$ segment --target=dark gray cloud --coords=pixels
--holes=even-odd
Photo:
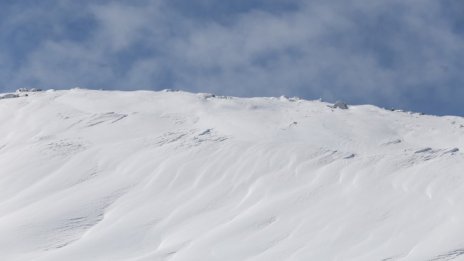
[[[264,0],[214,1],[210,0],[172,1],[45,1],[1,1],[0,6],[0,89],[4,91],[26,86],[37,86],[45,88],[67,88],[77,86],[89,88],[122,89],[155,89],[172,88],[242,96],[295,95],[310,99],[321,97],[328,100],[342,99],[354,103],[371,103],[383,106],[393,106],[439,114],[464,114],[460,104],[464,96],[464,18],[464,2],[457,0],[421,0],[401,1],[397,0],[291,1]]]

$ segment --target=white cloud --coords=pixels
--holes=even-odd
[[[104,5],[96,5],[91,7],[92,12],[95,16],[99,24],[99,28],[95,36],[99,43],[103,43],[111,48],[112,51],[120,51],[126,48],[129,48],[132,43],[144,40],[145,35],[143,33],[148,32],[152,32],[152,26],[157,26],[153,22],[159,14],[157,13],[158,8],[150,6],[148,8],[145,6],[134,6],[117,3],[112,3]]]
[[[227,22],[184,15],[167,1],[132,2],[118,1],[84,5],[82,11],[93,15],[96,23],[89,38],[82,42],[58,39],[47,39],[35,50],[29,54],[11,82],[17,85],[33,82],[54,87],[78,84],[90,87],[141,88],[181,88],[196,91],[208,91],[236,95],[274,95],[285,94],[312,97],[322,96],[333,99],[342,98],[354,101],[396,104],[408,103],[405,93],[436,90],[454,79],[464,83],[463,78],[459,76],[463,68],[464,50],[464,38],[453,30],[449,17],[443,17],[443,4],[433,0],[385,1],[350,0],[346,1],[300,1],[297,9],[284,12],[269,12],[255,8],[232,16]]]

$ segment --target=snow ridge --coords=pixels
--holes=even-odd
[[[156,92],[144,91],[128,92],[73,89],[68,91],[26,92],[0,99],[0,225],[0,260],[129,260],[133,261],[164,260],[176,261],[193,260],[464,260],[464,222],[464,158],[464,117],[439,117],[385,110],[370,105],[338,107],[319,101],[309,101],[293,98],[240,98],[170,91]]]

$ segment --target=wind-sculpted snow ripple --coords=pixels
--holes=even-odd
[[[204,260],[251,260],[255,261],[308,260],[414,260],[458,260],[463,257],[462,235],[464,214],[463,137],[458,125],[464,121],[460,118],[436,117],[388,111],[371,106],[351,106],[346,110],[330,108],[323,102],[292,99],[218,97],[177,92],[108,92],[77,90],[35,93],[0,103],[0,185],[0,259],[16,261],[90,260],[171,261]]]

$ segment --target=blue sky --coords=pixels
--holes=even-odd
[[[436,114],[464,115],[464,2],[460,0],[313,0],[223,0],[98,1],[2,0],[0,4],[0,92],[8,92],[20,87],[32,87],[64,89],[75,87],[99,89],[151,89],[156,90],[168,88],[237,96],[297,96],[308,99],[341,100],[356,104],[366,103]]]

